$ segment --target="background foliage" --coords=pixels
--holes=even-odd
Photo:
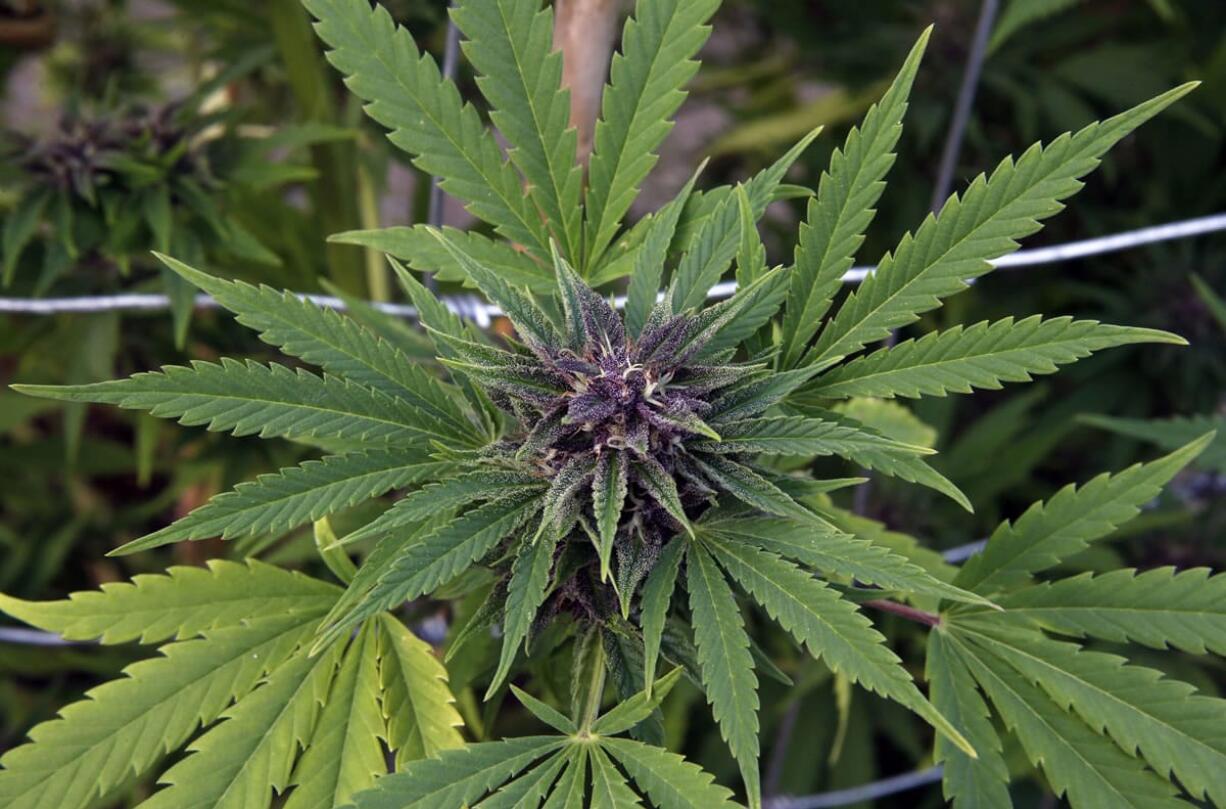
[[[427,178],[386,145],[327,67],[297,0],[153,3],[89,0],[58,5],[55,33],[4,41],[6,158],[0,168],[6,296],[66,295],[164,289],[179,303],[174,312],[0,319],[0,381],[84,383],[189,359],[261,355],[267,348],[223,315],[189,311],[191,287],[152,262],[148,250],[165,249],[216,272],[284,287],[385,299],[394,295],[388,272],[360,247],[324,243],[326,233],[424,221],[428,204]],[[1221,416],[1226,382],[1226,329],[1219,299],[1226,287],[1226,239],[1217,236],[1047,267],[996,273],[920,324],[921,330],[1042,311],[1171,330],[1188,338],[1192,347],[1119,348],[1030,387],[887,407],[900,429],[942,449],[934,464],[977,504],[972,516],[936,493],[880,478],[865,506],[868,516],[945,548],[973,540],[1061,486],[1175,447],[1198,435],[1195,425],[1153,419]],[[997,25],[957,177],[989,170],[1000,155],[1122,109],[1187,79],[1205,81],[1201,90],[1113,152],[1075,206],[1040,237],[1050,243],[1226,210],[1223,145],[1226,128],[1226,8],[1214,0],[1044,2],[1050,14],[1033,16],[1012,0]],[[670,199],[699,155],[714,154],[703,184],[738,180],[763,167],[815,124],[827,126],[788,180],[812,186],[848,127],[881,92],[923,27],[937,23],[890,188],[862,254],[880,255],[930,207],[934,174],[977,10],[974,2],[890,0],[872,3],[767,0],[725,3],[691,95],[647,196]],[[308,458],[299,447],[184,431],[112,409],[18,398],[6,390],[0,394],[0,592],[41,600],[173,564],[252,555],[322,575],[310,532],[260,535],[229,544],[189,543],[138,556],[104,560],[105,552],[167,523],[237,482]],[[767,632],[762,651],[795,685],[762,678],[764,792],[800,794],[852,785],[926,764],[902,710],[844,683]],[[1063,565],[1062,574],[1121,567],[1223,565],[1223,464],[1221,452],[1208,452],[1110,546],[1097,546]],[[42,649],[6,644],[0,657],[0,751],[17,743],[29,728],[135,658],[127,647]],[[692,687],[682,681],[667,704],[663,732],[670,745],[729,784],[738,770]],[[417,34],[419,47],[441,54],[445,34],[442,2],[390,0],[384,4]],[[484,725],[460,659],[451,676],[469,725],[492,737],[537,727],[529,714],[510,710],[497,728]],[[1226,678],[1214,658],[1163,659],[1147,662],[1219,694]],[[802,208],[782,202],[768,212],[767,255],[779,262]],[[149,112],[165,129],[91,154],[83,167],[76,153]],[[432,640],[455,617],[426,605],[405,617]],[[885,622],[894,648],[918,647],[924,637],[905,622]],[[881,801],[882,806],[940,805],[936,788]],[[13,33],[27,3],[0,3],[0,38]],[[1014,794],[1017,805],[1048,806],[1038,781],[1024,781]],[[1007,744],[1003,759],[1012,771],[1028,771],[1020,749]],[[448,224],[468,224],[458,206],[447,207]],[[46,155],[68,149],[71,171]],[[136,783],[131,801],[150,788]]]

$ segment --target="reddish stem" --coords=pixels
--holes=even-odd
[[[864,605],[895,614],[915,622],[934,627],[940,624],[941,620],[939,615],[921,610],[893,601],[881,599],[865,601]]]

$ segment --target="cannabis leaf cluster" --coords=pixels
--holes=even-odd
[[[241,789],[247,806],[269,806],[275,792],[306,802],[316,761],[341,770],[317,805],[358,807],[635,806],[642,797],[665,809],[728,804],[729,794],[662,746],[661,700],[683,672],[706,696],[753,807],[760,806],[758,671],[788,682],[754,643],[745,616],[759,610],[840,678],[901,704],[935,728],[949,797],[962,807],[1008,806],[1007,771],[982,692],[1053,786],[1079,806],[1177,806],[1171,776],[1191,795],[1223,796],[1222,739],[1196,717],[1217,716],[1225,703],[1203,696],[1189,709],[1178,706],[1191,688],[1049,635],[1128,639],[1201,651],[1219,645],[1204,628],[1166,617],[1096,621],[1093,610],[1127,588],[1135,599],[1195,598],[1204,575],[1167,573],[1038,584],[1034,577],[1113,532],[1206,445],[1208,435],[1156,462],[1064,491],[996,531],[982,554],[958,572],[911,540],[841,508],[832,494],[863,479],[815,477],[811,460],[827,456],[936,489],[969,509],[967,498],[925,460],[932,451],[873,425],[863,400],[947,395],[1023,382],[1111,346],[1182,340],[1164,332],[1039,316],[970,325],[873,348],[983,275],[1060,208],[1112,146],[1191,88],[1184,87],[999,164],[904,237],[857,289],[835,304],[883,189],[927,35],[916,45],[896,80],[834,155],[814,194],[783,183],[816,131],[745,183],[696,191],[697,173],[664,208],[628,227],[622,223],[693,71],[715,0],[639,0],[613,64],[585,184],[557,53],[549,52],[550,13],[535,0],[462,0],[453,14],[506,152],[476,111],[386,12],[361,0],[304,0],[333,63],[393,141],[501,237],[418,226],[339,234],[336,238],[386,251],[439,362],[411,360],[421,337],[359,305],[347,316],[281,291],[217,278],[166,256],[163,262],[289,356],[321,370],[225,358],[79,387],[19,386],[30,394],[137,409],[216,431],[296,441],[324,450],[323,457],[238,486],[175,522],[118,549],[125,554],[183,540],[282,533],[313,522],[321,557],[346,588],[304,613],[281,604],[224,611],[242,630],[292,614],[297,633],[280,648],[286,672],[267,666],[216,698],[216,710],[159,739],[164,752],[238,700],[169,773],[152,806],[189,787],[217,807]],[[570,665],[571,715],[516,688],[524,707],[563,735],[484,742],[452,751],[405,726],[452,731],[444,688],[423,702],[388,683],[390,612],[423,600],[474,600],[449,637],[445,660],[468,657],[490,705],[538,665]],[[133,636],[216,635],[224,625],[196,614],[117,617],[120,589],[43,606],[5,602],[4,609],[42,626]],[[44,806],[41,783],[82,790],[82,803],[120,780],[89,786],[51,750],[40,727],[31,744],[4,757],[0,789],[17,806]],[[864,601],[923,616],[930,632],[928,697],[862,607]],[[513,336],[494,338],[462,320],[398,261],[477,288],[514,326]],[[808,197],[792,264],[770,268],[756,225],[772,200]],[[330,518],[394,490],[404,494],[378,516],[336,537]],[[424,759],[375,781],[371,738]],[[129,757],[138,741],[92,722],[108,761]],[[185,572],[175,587],[134,585],[170,600],[209,601]],[[259,760],[235,739],[275,738],[279,758]],[[710,302],[710,289],[731,269],[738,289],[724,301]],[[596,290],[629,275],[624,302]],[[246,761],[260,761],[268,783],[246,780]],[[101,691],[84,704],[124,715]],[[1198,756],[1174,754],[1194,741]]]

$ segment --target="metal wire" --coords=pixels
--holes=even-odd
[[[938,782],[942,778],[943,770],[939,765],[928,769],[887,778],[851,788],[802,797],[781,796],[764,801],[764,809],[827,809],[849,805],[871,800]]]
[[[1117,252],[1151,244],[1226,231],[1226,212],[1041,248],[1021,250],[993,261],[995,267],[1005,269],[1043,265]],[[64,313],[87,313],[111,311],[156,311],[169,309],[168,296],[151,293],[124,293],[111,295],[31,299],[23,298],[0,298],[0,313],[27,315],[48,315]],[[442,301],[460,316],[472,320],[480,327],[488,326],[492,318],[502,314],[499,308],[472,295],[443,296]],[[374,302],[370,306],[386,313],[411,319],[417,316],[416,308],[406,304]],[[333,296],[299,293],[299,297],[320,306],[342,310],[346,308],[344,301]],[[850,268],[843,278],[843,283],[859,283],[875,270],[870,265]],[[716,283],[707,296],[712,299],[727,298],[736,291],[735,281]],[[215,308],[218,304],[209,295],[197,295],[197,308]],[[614,300],[619,307],[625,305],[625,297],[619,297]]]
[[[58,647],[80,645],[80,642],[67,640],[56,634],[37,630],[18,628],[0,627],[0,642],[19,645],[53,647]]]

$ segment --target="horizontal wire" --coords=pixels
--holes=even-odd
[[[997,268],[1012,268],[1050,264],[1130,249],[1149,244],[1193,237],[1226,230],[1226,212],[1212,215],[1051,246],[1018,251],[990,262]],[[63,313],[89,313],[111,311],[155,311],[169,309],[170,301],[166,295],[153,293],[123,293],[110,295],[32,299],[20,298],[0,298],[0,313],[31,315],[47,315]],[[492,318],[502,314],[499,308],[473,295],[450,295],[441,299],[452,311],[483,328],[489,327]],[[416,308],[405,303],[368,302],[369,306],[392,315],[412,319],[417,317]],[[348,308],[343,300],[334,296],[299,293],[299,298],[323,307],[343,310]],[[867,265],[848,269],[842,279],[846,283],[859,283],[876,269]],[[735,281],[717,283],[708,293],[711,299],[727,298],[736,291]],[[208,295],[196,295],[196,308],[215,308],[219,304]],[[614,299],[618,307],[624,306],[626,298],[622,296]]]
[[[886,778],[859,786],[845,789],[801,797],[781,796],[768,799],[763,802],[765,809],[829,809],[877,799],[885,796],[935,783],[941,780],[943,773],[942,766],[936,766],[927,769]]]

